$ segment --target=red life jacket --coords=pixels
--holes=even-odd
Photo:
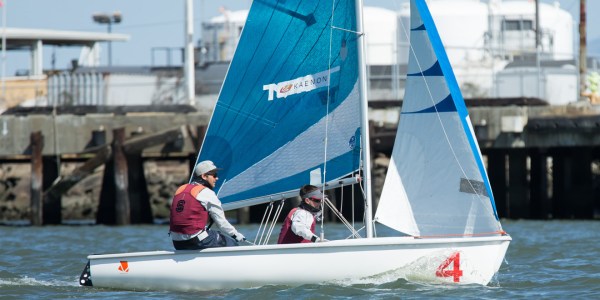
[[[208,221],[208,212],[196,198],[197,195],[205,188],[203,185],[189,184],[184,184],[178,188],[172,200],[170,216],[170,231],[185,234],[194,234],[204,229]]]
[[[312,241],[307,240],[300,236],[294,233],[291,228],[292,221],[292,217],[298,208],[295,208],[290,211],[285,220],[280,233],[278,240],[278,244],[304,243],[309,243]],[[310,230],[314,235],[315,229],[316,221],[314,218]]]

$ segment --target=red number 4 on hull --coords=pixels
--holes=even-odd
[[[463,274],[463,272],[460,268],[460,252],[455,252],[449,257],[437,268],[436,275],[438,277],[453,277],[453,282],[460,282],[460,278]],[[453,262],[452,270],[447,269]]]

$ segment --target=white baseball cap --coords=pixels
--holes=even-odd
[[[213,162],[209,160],[206,160],[201,162],[196,166],[195,171],[196,176],[200,176],[213,170],[219,170]]]

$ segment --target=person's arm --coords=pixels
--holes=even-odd
[[[303,209],[299,209],[292,215],[292,220],[291,229],[293,233],[303,238],[314,242],[319,239],[310,229],[314,220],[314,216],[309,212]]]
[[[220,201],[216,195],[212,190],[206,188],[198,194],[198,199],[206,208],[210,216],[214,222],[219,228],[223,232],[231,236],[242,236],[229,222],[226,218],[225,214]]]

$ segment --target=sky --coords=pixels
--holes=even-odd
[[[164,47],[183,48],[185,13],[184,15],[185,0],[59,0],[55,1],[45,0],[0,0],[4,5],[1,9],[6,10],[6,26],[16,28],[28,28],[61,30],[106,32],[107,26],[92,22],[93,13],[106,13],[121,12],[124,21],[113,26],[112,32],[131,35],[128,42],[112,42],[112,64],[123,66],[150,66],[152,61],[152,48]],[[223,6],[231,10],[248,9],[252,0],[193,0],[195,40],[200,38],[200,23],[220,14],[219,7]],[[52,68],[52,53],[56,58],[53,66],[58,69],[69,68],[71,60],[79,57],[80,47],[53,47],[45,46],[44,51],[44,69]],[[595,12],[600,12],[600,0],[587,0],[587,24],[588,43],[600,46],[600,18],[593,17]],[[6,75],[11,76],[18,70],[29,70],[29,51],[8,51],[6,59]],[[407,0],[363,0],[365,5],[396,9]],[[561,8],[570,11],[577,23],[579,18],[579,0],[559,0]],[[164,63],[166,59],[166,52],[157,52],[155,54],[155,64]],[[104,65],[108,62],[108,49],[103,45],[101,61]],[[600,53],[588,53],[599,58]],[[553,0],[541,0],[546,3],[553,3]],[[178,55],[175,60],[181,59]]]

